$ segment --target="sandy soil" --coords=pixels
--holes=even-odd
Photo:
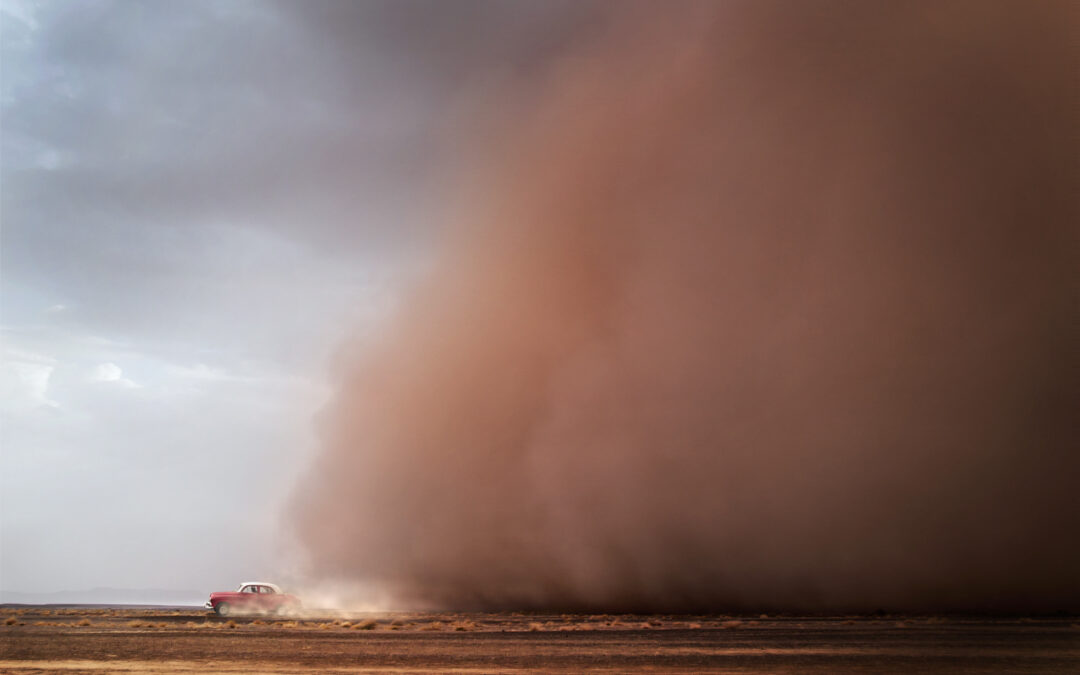
[[[1077,618],[1005,619],[920,617],[851,617],[817,618],[777,617],[473,614],[368,614],[314,613],[294,618],[244,617],[226,620],[199,610],[30,607],[0,607],[0,671],[7,673],[74,672],[207,672],[230,673],[397,672],[420,673],[543,672],[651,672],[791,673],[876,672],[1021,673],[1080,672],[1080,622]]]

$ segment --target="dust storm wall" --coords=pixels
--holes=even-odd
[[[339,390],[319,421],[324,448],[293,496],[289,519],[315,577],[361,581],[388,591],[399,603],[476,608],[873,610],[878,609],[1048,610],[1080,607],[1075,405],[1077,401],[1075,82],[1070,38],[1076,14],[1063,3],[742,3],[616,4],[538,72],[467,91],[451,145],[459,158],[445,179],[454,189],[432,273],[404,294],[400,309],[379,333],[347,344],[334,368]]]

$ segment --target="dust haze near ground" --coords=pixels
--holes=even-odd
[[[1077,390],[1076,254],[1075,11],[1066,3],[726,3],[616,4],[525,84],[487,79],[462,96],[453,177],[458,200],[446,208],[447,234],[436,264],[378,336],[348,345],[333,367],[339,390],[320,420],[324,449],[294,495],[288,523],[304,549],[311,577],[365,583],[405,606],[674,610],[1080,609],[1080,554],[1075,409]]]

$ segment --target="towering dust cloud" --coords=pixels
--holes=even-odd
[[[457,168],[457,201],[433,273],[411,292],[380,336],[352,344],[339,363],[340,390],[322,418],[324,450],[295,493],[289,519],[316,576],[363,581],[391,593],[398,602],[466,608],[897,610],[1047,610],[1080,608],[1080,471],[1075,420],[1077,398],[1075,62],[1069,44],[1078,22],[1066,3],[726,3],[611,4],[610,13],[524,82],[505,78],[462,107],[473,119]]]

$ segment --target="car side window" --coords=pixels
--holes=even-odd
[[[256,588],[255,586],[251,586],[250,585],[244,587],[241,592],[244,593],[254,593],[256,592]]]

